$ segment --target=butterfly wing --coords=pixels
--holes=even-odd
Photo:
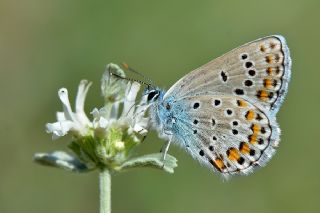
[[[237,174],[247,174],[251,172],[257,167],[265,165],[274,153],[279,141],[280,130],[273,116],[269,115],[267,111],[258,108],[242,98],[231,95],[205,95],[201,96],[194,96],[184,98],[174,104],[173,111],[179,111],[179,116],[176,116],[176,126],[174,134],[176,140],[185,147],[188,152],[196,159],[208,167],[226,176]]]
[[[272,114],[276,114],[285,96],[290,78],[291,70],[291,61],[289,51],[284,38],[281,36],[270,36],[246,44],[231,51],[220,57],[213,60],[188,74],[181,79],[168,90],[164,97],[174,96],[178,100],[185,97],[197,95],[206,95],[204,94],[219,95],[232,94],[247,100],[262,108],[269,110]]]

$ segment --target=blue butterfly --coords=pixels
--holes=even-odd
[[[283,36],[273,35],[253,41],[237,48],[217,58],[185,75],[167,91],[155,88],[148,88],[145,94],[150,108],[150,116],[153,122],[153,126],[167,142],[163,149],[164,159],[171,142],[183,147],[191,156],[202,164],[226,177],[237,174],[248,174],[258,167],[264,166],[272,157],[280,140],[280,130],[275,117],[282,103],[287,92],[291,73],[291,62],[289,50]]]

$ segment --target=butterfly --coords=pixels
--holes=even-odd
[[[226,178],[233,175],[245,175],[253,172],[256,168],[264,166],[273,157],[280,140],[280,129],[276,119],[276,115],[287,93],[291,72],[291,60],[289,51],[284,37],[277,35],[272,35],[245,44],[211,61],[187,74],[178,81],[167,91],[151,87],[146,90],[145,96],[150,107],[150,115],[154,128],[158,131],[159,135],[168,140],[163,149],[163,156],[165,157],[172,142],[182,147],[195,159],[213,171],[220,173]]]

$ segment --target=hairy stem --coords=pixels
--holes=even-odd
[[[111,213],[111,176],[109,170],[106,168],[102,168],[99,175],[100,185],[100,213]]]

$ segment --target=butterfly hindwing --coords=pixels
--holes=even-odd
[[[174,96],[177,100],[186,97],[190,96],[210,94],[213,95],[224,95],[226,94],[238,96],[250,101],[256,105],[260,106],[274,114],[278,111],[286,92],[291,73],[291,61],[288,48],[286,44],[285,39],[281,36],[270,36],[246,44],[235,49],[189,73],[181,79],[169,89],[164,98]]]
[[[219,96],[210,95],[196,96],[187,97],[176,102],[173,106],[180,109],[172,109],[173,111],[178,110],[180,114],[175,123],[177,128],[174,134],[177,140],[181,142],[192,156],[208,167],[221,173],[225,176],[233,174],[249,174],[255,167],[265,165],[272,156],[279,141],[279,137],[280,131],[274,118],[265,111],[256,107],[248,101],[236,96],[228,95]]]

